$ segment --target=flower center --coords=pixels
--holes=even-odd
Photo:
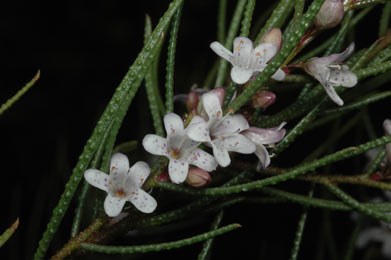
[[[180,151],[176,149],[171,149],[169,150],[170,156],[174,159],[178,159],[180,156]]]
[[[126,194],[123,188],[121,188],[115,192],[114,195],[115,197],[122,198],[126,197]]]

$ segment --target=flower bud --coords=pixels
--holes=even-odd
[[[196,91],[193,90],[192,89],[188,95],[187,94],[186,105],[188,112],[192,113],[193,111],[197,109],[198,104],[199,100],[198,99],[198,95]]]
[[[278,50],[281,48],[282,42],[282,33],[280,29],[278,28],[272,28],[264,34],[261,38],[259,42],[259,44],[266,43],[271,43],[277,46]]]
[[[386,135],[391,135],[391,120],[387,119],[383,122],[383,127]],[[386,145],[387,159],[389,164],[391,165],[391,145],[390,143]]]
[[[211,178],[209,172],[206,171],[199,168],[191,167],[188,172],[187,179],[186,177],[186,181],[190,186],[197,187],[201,187],[210,182],[211,180]]]
[[[212,90],[211,90],[208,92],[216,93],[219,99],[220,105],[223,106],[224,99],[225,95],[225,88],[221,87],[217,87],[219,88],[216,88]]]
[[[319,29],[326,29],[331,28],[339,24],[342,20],[344,16],[344,8],[343,1],[341,0],[325,0],[318,13],[315,18],[314,25]]]
[[[260,108],[258,107],[266,108],[274,103],[276,99],[276,95],[273,92],[261,90],[261,91],[256,92],[256,93],[252,98],[251,103],[254,108]]]

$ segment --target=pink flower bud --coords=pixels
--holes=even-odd
[[[264,91],[263,90],[256,92],[251,101],[252,106],[255,108],[260,108],[258,107],[266,108],[274,103],[276,99],[276,95],[272,92],[268,91]]]
[[[198,104],[199,100],[198,99],[198,95],[196,91],[192,90],[191,90],[187,97],[186,102],[186,106],[188,110],[190,113],[197,109]]]
[[[343,1],[341,0],[325,0],[320,10],[317,15],[316,14],[314,25],[319,29],[324,29],[331,28],[339,24],[342,20],[344,16],[344,8]]]
[[[264,34],[261,38],[259,42],[259,44],[266,43],[271,43],[277,46],[278,50],[281,48],[282,42],[282,33],[280,29],[278,28],[272,28]]]
[[[214,93],[218,96],[219,100],[221,106],[223,106],[224,99],[225,95],[225,88],[221,87],[219,87],[214,89],[209,91],[209,92]]]
[[[188,172],[187,179],[186,177],[186,181],[190,186],[197,187],[201,187],[210,182],[211,180],[211,178],[209,172],[206,171],[199,168],[191,167]]]

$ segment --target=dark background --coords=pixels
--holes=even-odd
[[[171,1],[139,1],[68,1],[64,2],[10,1],[0,11],[0,52],[1,104],[12,96],[40,70],[41,77],[34,87],[18,102],[0,117],[2,157],[2,187],[0,193],[2,200],[2,218],[0,232],[6,229],[18,216],[20,220],[19,229],[0,251],[6,259],[31,259],[48,221],[74,165],[98,118],[118,85],[142,47],[145,13],[150,15],[155,26]],[[298,206],[266,206],[260,210],[253,206],[239,206],[228,211],[224,224],[235,222],[242,223],[244,227],[240,230],[221,238],[216,245],[216,257],[222,257],[226,251],[229,256],[251,259],[273,255],[277,259],[286,259],[289,254],[300,210]],[[207,72],[217,57],[209,48],[209,44],[216,39],[216,18],[218,1],[186,1],[180,26],[175,69],[175,94],[185,92],[194,84],[202,84]],[[121,128],[118,142],[129,140],[141,140],[144,135],[152,131],[145,91],[141,87]],[[310,259],[317,251],[311,244],[311,240],[322,239],[317,223],[322,216],[317,210],[309,219],[310,230],[305,235],[306,246],[304,250]],[[73,202],[53,242],[48,256],[61,247],[68,239],[75,202]],[[198,245],[188,248],[160,254],[160,258],[164,256],[193,259],[201,249]],[[366,35],[361,36],[358,46],[367,46],[375,40],[377,31],[365,30]],[[258,1],[255,14],[259,14],[274,1]],[[375,112],[374,123],[379,126],[376,130],[381,135],[382,116]],[[164,83],[165,54],[163,49],[160,82]],[[349,215],[336,214],[340,223],[350,223]],[[207,217],[204,222],[192,224],[206,228],[211,220]],[[180,237],[188,237],[192,228],[185,228]],[[228,6],[228,18],[236,2],[232,0]],[[157,259],[159,254],[151,254],[149,259]],[[377,19],[371,25],[377,27]]]

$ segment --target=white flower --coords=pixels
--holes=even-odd
[[[144,162],[140,161],[136,163],[130,168],[128,159],[124,154],[118,153],[111,158],[110,165],[110,175],[95,169],[88,169],[84,174],[86,181],[91,185],[107,192],[108,194],[104,203],[104,208],[107,215],[111,217],[119,216],[126,201],[130,201],[139,211],[146,213],[150,213],[154,211],[157,205],[157,203],[155,199],[141,188],[143,184],[150,174],[150,167]]]
[[[384,256],[388,259],[390,259],[391,257],[391,232],[388,228],[387,226],[383,225],[382,226],[374,227],[366,229],[360,232],[359,236],[357,238],[356,243],[356,247],[360,248],[364,248],[365,247],[372,241],[379,242],[382,244],[381,251]]]
[[[229,165],[231,160],[228,152],[232,151],[245,154],[250,154],[254,152],[256,148],[254,144],[242,134],[240,132],[249,128],[248,122],[243,116],[238,114],[232,115],[227,115],[223,117],[223,114],[218,94],[212,91],[202,95],[202,105],[207,115],[203,118],[199,116],[195,116],[187,128],[187,134],[192,140],[200,142],[207,142],[213,149],[214,156],[220,166],[225,167]]]
[[[164,116],[164,123],[167,134],[167,138],[164,138],[157,135],[150,134],[145,136],[143,140],[143,145],[145,150],[152,154],[166,156],[169,160],[169,165],[168,170],[171,181],[175,183],[180,183],[184,182],[188,174],[189,164],[194,165],[209,172],[215,170],[217,166],[215,159],[209,154],[201,149],[197,148],[201,142],[194,141],[188,138],[181,117],[173,113],[169,113]]]
[[[336,86],[341,86],[350,88],[357,84],[357,76],[353,72],[349,71],[349,68],[345,65],[341,65],[344,60],[351,55],[354,50],[354,43],[351,43],[342,53],[338,54],[332,54],[332,55],[320,58],[313,58],[306,62],[304,67],[305,71],[315,77],[322,85],[329,96],[335,103],[341,106],[344,104],[343,100],[339,97],[334,88]]]
[[[211,49],[218,55],[232,64],[231,77],[234,82],[238,84],[244,84],[252,77],[254,73],[263,71],[267,65],[267,63],[274,57],[278,50],[278,46],[271,43],[263,43],[259,45],[254,49],[252,41],[245,37],[236,37],[233,44],[234,46],[233,53],[224,47],[223,45],[216,41],[210,44]],[[276,73],[271,77],[276,80],[283,80],[285,77],[285,73],[279,68]]]
[[[265,129],[255,127],[251,127],[241,133],[249,139],[256,145],[256,149],[255,154],[259,158],[260,164],[257,168],[260,168],[260,166],[265,169],[269,166],[270,162],[270,157],[268,152],[264,145],[269,145],[278,142],[285,136],[286,130],[282,128],[287,122],[282,122],[278,127]]]
[[[371,241],[378,242],[382,244],[381,250],[382,254],[387,258],[385,259],[391,259],[391,224],[386,222],[380,221],[380,226],[372,227],[363,230],[359,234],[356,240],[356,247],[361,248],[365,248]],[[384,195],[388,201],[391,199],[391,193],[388,191],[384,191]],[[375,202],[384,202],[385,200],[381,198],[375,198],[370,201]],[[386,214],[390,214],[390,212],[386,212]]]

